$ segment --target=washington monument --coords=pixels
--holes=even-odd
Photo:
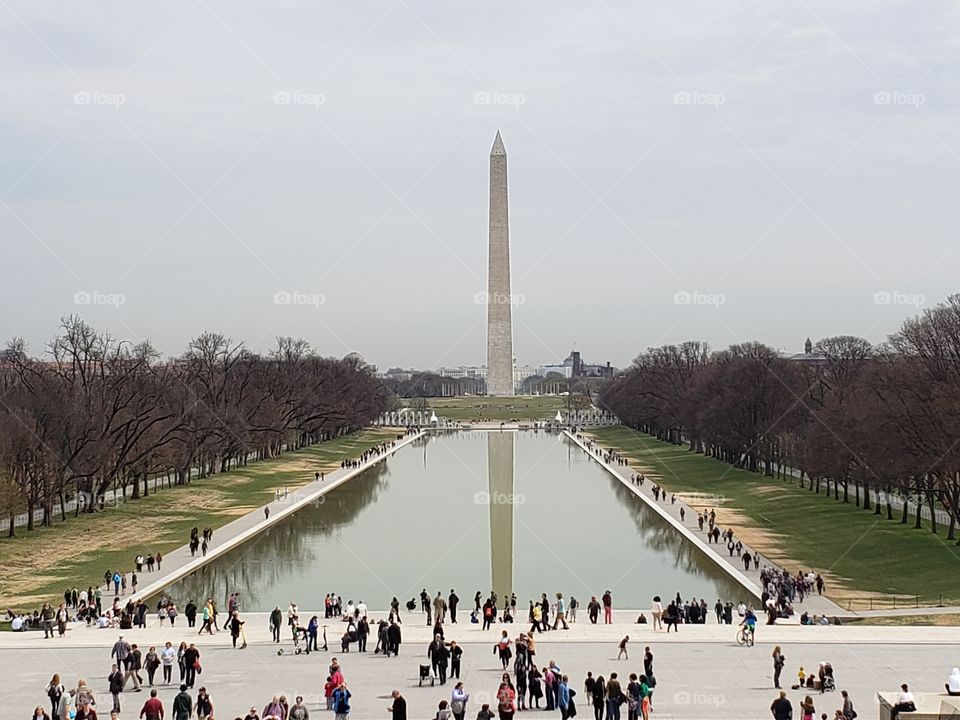
[[[507,178],[507,156],[498,130],[490,155],[489,230],[488,290],[487,297],[488,322],[487,335],[487,394],[495,396],[514,396],[512,333],[508,201]]]

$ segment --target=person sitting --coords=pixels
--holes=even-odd
[[[17,632],[21,632],[25,629],[24,624],[24,618],[18,615],[11,620],[11,631]]]
[[[641,612],[639,616],[636,621],[637,624],[647,624],[647,619],[644,613]]]
[[[898,695],[897,702],[893,707],[891,711],[891,720],[896,720],[899,712],[910,712],[917,711],[913,694],[909,690],[907,684],[901,684],[901,691]]]
[[[945,688],[949,696],[960,696],[960,668],[954,667],[945,684]]]

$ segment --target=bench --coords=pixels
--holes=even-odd
[[[952,697],[944,693],[913,693],[916,707],[916,711],[898,713],[898,720],[960,720],[960,697]],[[880,720],[892,720],[892,708],[897,703],[898,692],[880,692],[878,695]]]

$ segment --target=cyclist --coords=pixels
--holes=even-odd
[[[750,641],[752,645],[755,638],[755,630],[757,622],[757,617],[752,607],[753,606],[748,606],[743,620],[741,621],[740,626],[744,628],[750,635]]]

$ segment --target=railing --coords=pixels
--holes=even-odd
[[[925,597],[922,603],[920,595],[894,595],[875,597],[857,597],[839,598],[835,597],[831,598],[836,604],[850,611],[861,610],[915,609],[926,607],[943,607],[943,597],[940,593],[936,605]]]

